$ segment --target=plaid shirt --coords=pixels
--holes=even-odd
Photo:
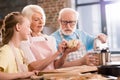
[[[76,39],[80,41],[80,49],[78,51],[70,53],[69,55],[68,53],[67,60],[68,61],[72,61],[78,59],[79,59],[84,55],[86,54],[86,51],[88,51],[92,49],[93,49],[94,37],[95,36],[92,36],[83,31],[82,31],[78,29],[76,29],[74,33],[70,35],[61,35],[61,33],[60,29],[58,30],[52,34],[50,34],[56,38],[57,47],[56,45],[57,49],[59,44],[63,39],[64,39],[68,41],[74,39]]]
[[[80,42],[80,47],[78,51],[73,52],[69,53],[66,59],[68,61],[73,61],[79,59],[85,55],[86,53],[86,49],[84,45]]]

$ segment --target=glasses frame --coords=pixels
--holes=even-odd
[[[63,25],[67,25],[69,23],[70,26],[72,26],[76,24],[78,22],[75,20],[72,21],[71,19],[70,21],[64,20],[60,20],[61,24]]]

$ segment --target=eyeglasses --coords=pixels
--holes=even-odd
[[[68,24],[72,26],[76,24],[76,21],[67,21],[61,20],[61,24],[64,25],[68,25],[66,24],[70,23]]]

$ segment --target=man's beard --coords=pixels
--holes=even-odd
[[[76,28],[75,26],[72,30],[72,28],[70,29],[62,29],[60,26],[60,29],[62,33],[62,34],[67,35],[71,35],[75,32]]]

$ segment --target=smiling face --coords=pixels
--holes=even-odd
[[[30,28],[31,28],[32,32],[37,34],[41,32],[43,29],[44,24],[45,24],[42,14],[35,12],[32,16],[31,20],[32,18],[32,20]]]

